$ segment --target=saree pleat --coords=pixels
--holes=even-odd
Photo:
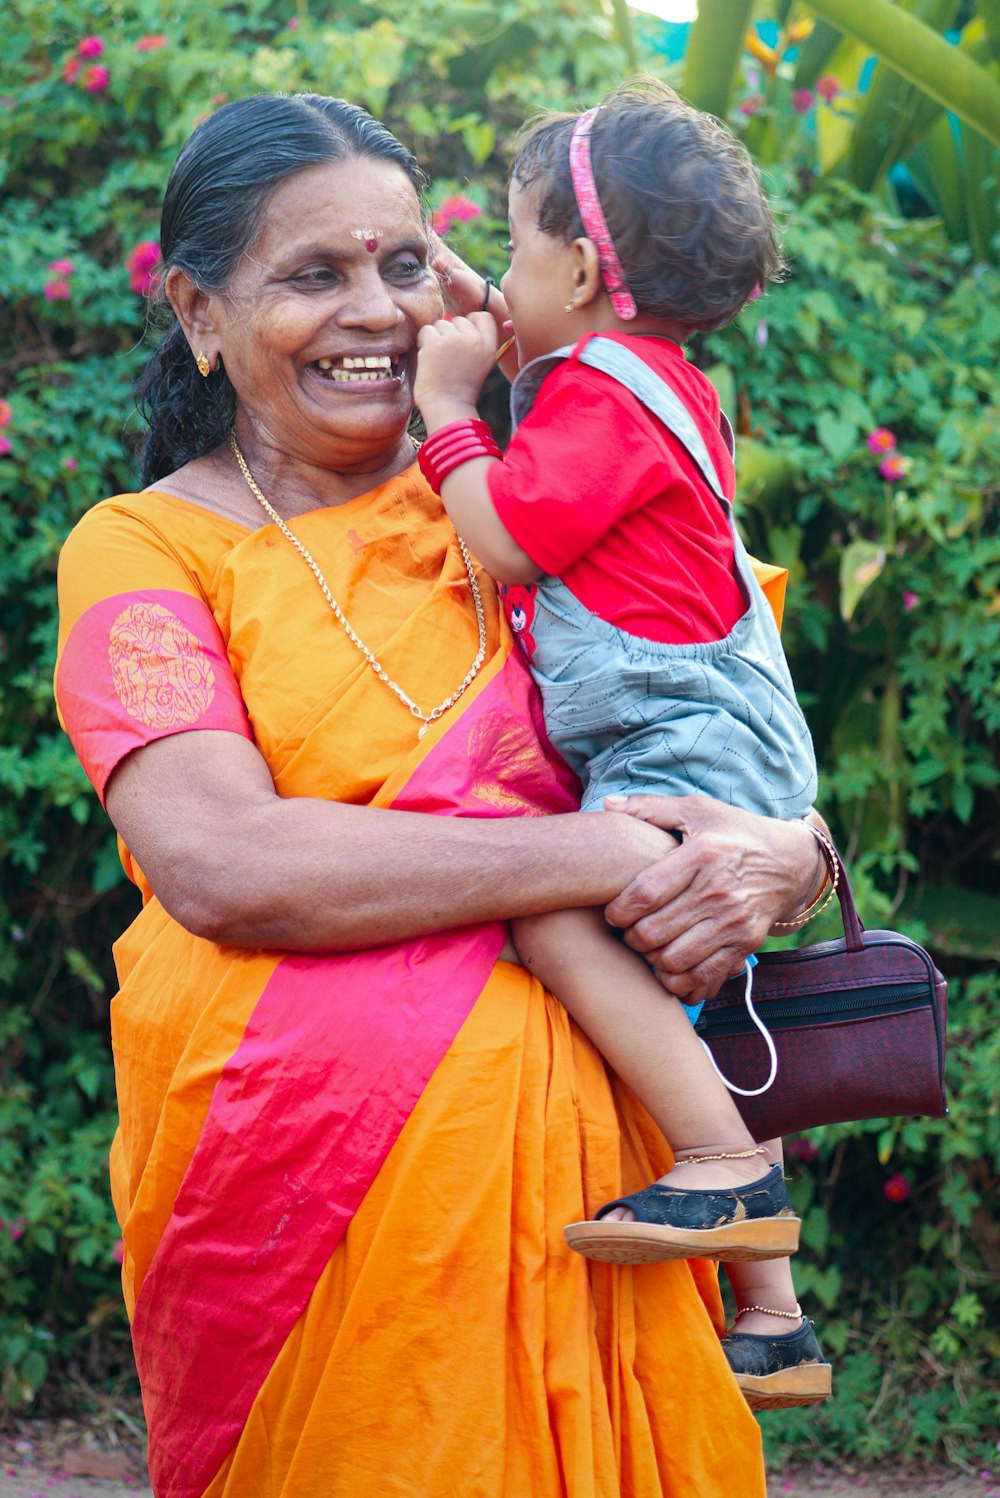
[[[221,948],[181,930],[162,910],[126,849],[124,863],[147,903],[115,948],[121,989],[111,1008],[120,1118],[110,1166],[126,1251],[123,1278],[150,1429],[150,1464],[158,1498],[693,1498],[760,1498],[764,1491],[759,1434],[720,1352],[721,1306],[713,1269],[680,1263],[629,1269],[590,1264],[566,1250],[561,1228],[665,1171],[667,1145],[555,1000],[521,969],[496,960],[504,929],[487,925],[367,953],[296,955]],[[110,500],[86,518],[68,545],[60,581],[64,628],[56,688],[61,712],[96,786],[113,773],[115,756],[169,732],[206,728],[253,735],[282,795],[314,796],[451,815],[543,815],[572,807],[572,781],[541,738],[537,704],[486,581],[488,661],[473,685],[425,736],[348,643],[296,555],[271,526],[252,534],[167,495]],[[294,522],[361,635],[418,702],[431,706],[452,691],[475,653],[476,627],[456,538],[434,499],[414,471],[348,504]]]

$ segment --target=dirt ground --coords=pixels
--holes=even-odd
[[[24,1422],[8,1433],[0,1432],[0,1498],[147,1498],[151,1493],[144,1465],[141,1429],[128,1420],[118,1429],[87,1430],[71,1422]],[[923,1498],[1000,1498],[1000,1471],[969,1474],[952,1469],[915,1470],[885,1466],[831,1469],[817,1464],[769,1476],[768,1498]],[[731,1498],[746,1498],[734,1489]],[[510,1498],[531,1498],[528,1493]]]

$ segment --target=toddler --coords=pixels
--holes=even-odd
[[[701,793],[782,819],[808,815],[817,783],[810,736],[794,694],[774,619],[732,521],[732,434],[710,382],[684,358],[682,343],[693,331],[725,325],[780,265],[771,215],[750,159],[725,128],[657,85],[632,85],[581,116],[546,119],[528,131],[514,161],[509,203],[511,265],[500,286],[511,317],[519,370],[511,395],[515,432],[503,458],[475,402],[497,355],[497,323],[487,311],[422,328],[415,394],[428,431],[419,462],[465,541],[504,588],[506,610],[541,692],[548,736],[582,779],[584,810],[602,810],[608,796]],[[612,934],[599,910],[575,910],[522,919],[513,926],[519,956],[560,1000],[650,1112],[672,1145],[676,1164],[662,1180],[565,1229],[570,1247],[592,1258],[631,1263],[702,1256],[725,1261],[738,1306],[737,1324],[722,1343],[746,1396],[754,1407],[810,1403],[830,1393],[830,1368],[797,1304],[788,1263],[800,1234],[783,1179],[779,1144],[754,1141],[691,1025],[701,1005],[684,1005]]]

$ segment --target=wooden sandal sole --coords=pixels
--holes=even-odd
[[[828,1398],[832,1392],[832,1368],[830,1364],[817,1363],[800,1365],[763,1376],[736,1374],[736,1380],[750,1408],[754,1410],[765,1410],[805,1406]]]
[[[694,1230],[637,1222],[586,1221],[570,1224],[563,1229],[566,1242],[575,1252],[597,1261],[624,1264],[639,1264],[691,1258],[704,1258],[729,1262],[755,1261],[788,1256],[797,1251],[801,1224],[797,1216],[788,1216],[744,1221],[710,1229]]]

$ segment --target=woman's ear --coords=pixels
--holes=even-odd
[[[575,240],[571,246],[572,260],[572,284],[573,288],[572,303],[574,310],[578,310],[592,303],[604,290],[597,248],[591,239],[582,237]]]
[[[204,355],[208,360],[210,368],[215,368],[219,354],[220,345],[214,310],[215,297],[199,288],[187,272],[175,266],[168,271],[165,282],[165,293],[176,315],[195,358]]]

